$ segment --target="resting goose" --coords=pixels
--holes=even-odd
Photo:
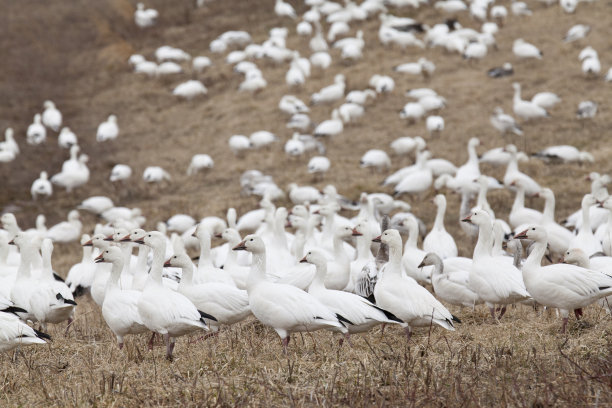
[[[518,58],[523,59],[531,58],[542,59],[543,53],[535,46],[519,38],[514,41],[512,49],[513,52]]]
[[[308,293],[316,298],[334,313],[344,317],[349,322],[345,322],[348,330],[344,337],[350,342],[350,334],[366,332],[377,325],[388,323],[403,323],[390,313],[378,307],[366,299],[358,295],[351,293],[327,288],[325,284],[327,269],[327,261],[324,255],[320,251],[312,250],[307,252],[300,262],[307,262],[316,266],[316,274],[314,279],[308,289]]]
[[[65,243],[73,242],[78,240],[81,234],[82,224],[80,220],[80,216],[78,210],[73,210],[68,213],[67,221],[61,222],[51,227],[47,232],[46,236],[54,242]]]
[[[119,133],[119,128],[117,122],[117,117],[112,114],[108,116],[107,120],[101,123],[98,127],[96,135],[96,140],[99,142],[104,142],[110,140],[114,140],[118,137]]]
[[[22,321],[17,316],[8,313],[0,312],[0,352],[10,351],[18,347],[34,344],[45,344],[47,340],[51,340],[51,337],[47,334],[32,328]]]
[[[432,285],[436,296],[443,301],[454,305],[461,306],[472,307],[483,302],[476,293],[469,288],[469,272],[465,270],[456,269],[451,272],[446,271],[442,259],[436,254],[432,252],[425,255],[418,268],[422,268],[426,266],[433,266],[434,270],[431,277]]]
[[[547,231],[539,226],[532,226],[516,235],[515,239],[526,239],[535,241],[533,250],[526,260],[522,269],[523,279],[528,290],[534,300],[543,305],[560,309],[563,320],[561,332],[565,332],[570,311],[574,310],[577,317],[582,314],[581,309],[601,298],[612,295],[612,277],[600,272],[591,270],[568,264],[555,264],[542,267],[541,262],[546,250],[547,236]]]
[[[412,333],[412,327],[426,327],[436,324],[448,330],[454,330],[453,321],[460,322],[449,311],[424,288],[411,278],[403,275],[401,266],[402,254],[402,241],[398,230],[388,229],[373,241],[382,242],[389,246],[389,261],[384,268],[384,272],[375,287],[374,294],[378,306],[392,313],[397,317],[402,320],[408,340]]]
[[[291,285],[268,282],[266,278],[266,249],[262,239],[255,235],[249,235],[233,249],[238,250],[245,250],[253,253],[253,262],[247,283],[247,289],[249,300],[249,305],[254,316],[263,324],[273,328],[282,339],[283,348],[286,353],[291,334],[295,332],[312,331],[322,329],[334,329],[346,334],[347,330],[340,321],[347,320],[331,311],[313,296]]]
[[[199,310],[204,311],[216,319],[205,319],[212,330],[218,331],[221,325],[230,325],[244,320],[251,314],[247,291],[222,283],[214,282],[210,282],[203,284],[194,284],[193,279],[193,264],[188,255],[184,254],[171,256],[164,264],[165,267],[178,267],[182,269],[182,278],[177,291],[187,297]]]
[[[166,247],[166,239],[164,235],[156,231],[146,233],[145,237],[133,242],[151,247],[153,251],[153,258],[151,270],[144,289],[138,303],[138,311],[145,326],[150,330],[163,335],[166,345],[166,358],[171,360],[176,337],[182,336],[200,330],[208,330],[204,318],[214,319],[213,317],[197,309],[191,301],[180,293],[166,288],[162,283],[162,272]]]
[[[521,99],[521,88],[520,84],[515,82],[513,85],[514,90],[513,105],[513,110],[515,114],[521,118],[526,121],[533,119],[550,116],[546,110],[540,106],[531,101],[528,101]]]
[[[135,290],[127,290],[121,288],[119,282],[122,271],[124,268],[124,253],[117,247],[108,247],[95,258],[95,263],[106,262],[112,264],[111,272],[106,285],[104,299],[102,306],[102,314],[104,319],[111,330],[116,336],[119,348],[122,349],[124,345],[123,337],[128,334],[137,334],[146,332],[148,329],[144,324],[138,310],[138,304],[142,292]]]

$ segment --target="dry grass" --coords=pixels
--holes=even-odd
[[[240,80],[218,56],[212,56],[216,65],[199,77],[209,89],[209,98],[179,103],[169,92],[184,77],[150,81],[130,73],[125,60],[134,51],[149,57],[163,43],[180,47],[194,55],[208,55],[208,42],[227,29],[243,28],[261,43],[270,27],[290,24],[271,15],[273,1],[216,1],[197,11],[190,0],[171,5],[160,1],[148,2],[162,12],[160,26],[142,33],[131,22],[132,1],[93,2],[80,0],[48,4],[15,2],[4,4],[0,19],[0,72],[0,128],[15,127],[20,142],[34,113],[40,110],[44,99],[52,98],[64,114],[64,121],[78,134],[82,148],[91,156],[92,182],[70,195],[58,190],[51,200],[36,204],[29,199],[29,185],[43,169],[55,174],[67,154],[58,150],[53,135],[45,146],[31,147],[21,143],[22,153],[16,161],[0,168],[1,187],[0,206],[15,212],[23,228],[32,226],[36,213],[46,213],[50,224],[64,218],[67,211],[89,195],[106,194],[122,205],[142,207],[150,226],[180,211],[197,216],[222,215],[232,205],[241,213],[256,206],[256,198],[239,196],[238,175],[253,167],[272,174],[281,187],[290,181],[311,182],[305,168],[308,159],[287,160],[280,147],[252,153],[238,161],[227,151],[228,136],[267,128],[285,140],[292,134],[284,128],[285,118],[276,108],[279,98],[288,91],[283,79],[287,67],[261,63],[269,87],[255,97],[236,93]],[[596,306],[586,310],[586,325],[573,325],[567,337],[556,334],[560,323],[556,316],[521,307],[510,311],[499,326],[487,322],[485,311],[453,310],[464,321],[453,334],[437,328],[419,331],[408,345],[400,331],[389,327],[381,340],[379,329],[354,340],[354,347],[339,348],[329,332],[294,337],[288,357],[283,357],[277,336],[253,320],[231,328],[216,338],[193,344],[180,338],[174,364],[165,362],[161,348],[147,353],[144,338],[128,338],[126,351],[120,353],[93,302],[80,300],[74,330],[65,338],[60,328],[51,329],[55,340],[47,347],[26,349],[15,364],[8,355],[1,356],[0,402],[2,406],[149,405],[284,405],[591,406],[612,405],[611,320]],[[576,209],[588,185],[580,179],[590,171],[611,172],[611,147],[607,136],[612,120],[608,107],[610,85],[581,77],[577,53],[588,43],[598,50],[605,69],[612,64],[608,35],[611,1],[601,0],[593,4],[580,4],[575,15],[566,15],[556,6],[549,9],[530,1],[535,13],[531,18],[510,18],[498,37],[499,50],[473,65],[440,50],[382,49],[377,40],[378,21],[364,22],[366,48],[364,60],[350,66],[337,62],[325,74],[315,74],[303,89],[290,91],[304,100],[342,71],[347,75],[349,90],[365,88],[372,73],[389,73],[394,65],[427,56],[439,67],[431,81],[395,75],[397,91],[371,103],[362,121],[326,144],[333,166],[325,180],[314,185],[336,184],[342,193],[356,198],[361,191],[377,191],[383,175],[358,169],[358,158],[370,147],[386,148],[389,142],[401,135],[426,135],[423,122],[409,127],[396,114],[406,101],[403,90],[429,85],[447,98],[450,106],[442,112],[448,128],[438,139],[426,137],[433,154],[460,164],[466,160],[465,142],[477,135],[487,149],[512,141],[529,153],[545,145],[567,143],[593,151],[597,164],[548,166],[534,160],[520,167],[557,193],[557,218],[563,218]],[[495,105],[511,111],[512,81],[520,81],[526,96],[545,90],[557,92],[564,101],[551,112],[554,118],[524,125],[525,138],[502,139],[488,123],[488,117]],[[118,142],[101,146],[94,142],[95,127],[110,113],[118,113],[121,132]],[[516,61],[510,54],[512,40],[520,36],[542,48],[546,57],[541,61]],[[173,174],[173,184],[152,190],[139,179],[145,166],[159,163]],[[216,163],[214,171],[188,179],[184,173],[192,153],[210,153]],[[136,175],[125,189],[116,189],[106,180],[111,167],[120,161],[132,165]],[[57,246],[54,267],[63,274],[81,257],[77,245]],[[591,24],[593,30],[587,40],[565,45],[560,40],[570,26],[578,22]],[[579,101],[589,98],[601,104],[596,119],[581,123],[573,115]],[[510,79],[488,80],[485,70],[511,60],[517,73]],[[507,215],[513,198],[507,191],[491,192],[489,199],[497,214]],[[460,199],[450,194],[446,226],[455,237],[462,237],[456,220]],[[421,201],[409,199],[417,214],[430,224],[433,220],[432,192]],[[431,23],[441,20],[430,8],[397,12]],[[307,41],[291,37],[287,44],[308,56]],[[313,107],[312,118],[317,121],[327,118],[332,107]],[[460,254],[471,255],[470,242],[460,241]],[[501,178],[504,169],[482,168],[487,173]],[[460,17],[463,26],[477,26],[465,16]],[[393,170],[409,163],[395,158]],[[540,200],[528,200],[529,206],[542,207]],[[97,220],[85,216],[88,228]]]

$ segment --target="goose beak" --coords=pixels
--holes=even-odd
[[[421,268],[427,265],[424,264],[424,262],[423,260],[418,266],[418,268]]]
[[[528,230],[525,230],[521,232],[520,233],[515,235],[514,238],[515,239],[528,239],[528,238],[527,234]]]
[[[600,208],[604,208],[604,201],[597,201],[598,207]]]
[[[373,239],[372,238],[372,242],[380,243],[381,241],[381,235],[378,236]]]
[[[144,243],[145,245],[144,239],[139,239],[137,240],[132,240],[132,242],[143,245]]]
[[[308,262],[306,258],[306,256],[305,256],[298,262],[302,263],[306,263]]]
[[[218,238],[222,238],[222,234],[221,233],[217,233],[213,235],[215,236],[213,237]]]
[[[363,234],[358,231],[354,228],[352,230],[352,236],[362,236]]]
[[[315,215],[319,215],[320,214],[320,210],[317,210],[312,213]]]
[[[534,193],[532,197],[540,197],[540,193],[539,192],[535,192],[537,193]]]
[[[171,262],[169,258],[168,261],[167,259],[163,265],[165,267],[169,267],[173,266],[171,264]]]
[[[468,216],[462,219],[461,221],[464,222],[472,223],[471,219],[471,215],[468,215]]]
[[[287,221],[285,225],[285,228],[290,228],[292,227],[292,223],[289,221]]]
[[[128,235],[125,236],[118,241],[122,242],[131,242],[131,238],[129,233]]]
[[[113,234],[110,235],[105,238],[104,237],[104,241],[112,241],[110,242],[114,241],[113,236]]]
[[[12,245],[16,245],[14,241],[14,239],[13,239],[7,244]],[[89,242],[91,242],[90,240]]]
[[[85,247],[88,246],[93,246],[93,243],[91,239],[90,240],[83,244],[81,245]],[[14,241],[12,241],[8,244],[10,244]]]
[[[97,256],[94,260],[95,263],[100,263],[105,261],[102,252],[101,254]]]
[[[231,249],[236,250],[247,250],[245,241],[241,241],[241,242]]]
[[[563,255],[560,260],[560,263],[566,263]]]

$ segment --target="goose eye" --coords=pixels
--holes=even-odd
[[[532,228],[533,231],[535,231],[535,228]]]
[[[253,241],[252,237],[250,240],[251,241]]]

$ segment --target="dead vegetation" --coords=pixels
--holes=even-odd
[[[1,207],[15,212],[23,228],[32,227],[36,213],[46,213],[50,225],[60,220],[83,198],[104,193],[122,205],[142,207],[150,227],[180,211],[199,217],[224,214],[231,205],[241,213],[257,206],[257,198],[239,196],[238,175],[251,167],[272,174],[281,187],[292,181],[311,183],[305,167],[308,159],[290,160],[283,155],[281,143],[270,150],[251,152],[243,160],[233,157],[226,146],[229,135],[265,129],[278,134],[283,142],[291,135],[276,104],[288,90],[284,82],[286,67],[260,62],[269,87],[254,97],[236,92],[240,80],[219,56],[212,56],[215,65],[199,77],[209,89],[209,97],[184,103],[172,98],[171,88],[192,74],[164,80],[147,80],[130,72],[125,59],[134,51],[151,58],[156,47],[166,44],[180,47],[194,55],[209,55],[208,42],[228,29],[246,29],[260,43],[272,27],[291,24],[272,15],[273,1],[215,1],[197,10],[190,1],[147,3],[161,11],[161,24],[150,30],[138,31],[131,21],[131,1],[94,2],[79,0],[64,4],[6,3],[0,16],[0,73],[0,129],[14,126],[22,152],[17,160],[0,168],[2,184]],[[9,355],[1,355],[0,398],[3,406],[256,405],[526,406],[608,406],[612,404],[612,365],[611,320],[599,307],[588,308],[584,325],[574,324],[566,338],[557,334],[559,319],[552,313],[520,306],[510,311],[499,325],[489,324],[485,310],[453,310],[463,321],[456,332],[420,330],[408,345],[399,329],[388,328],[381,339],[380,329],[355,339],[353,347],[340,348],[330,333],[296,336],[285,358],[276,335],[253,320],[224,331],[218,338],[191,344],[179,339],[174,364],[165,362],[161,348],[147,353],[145,338],[129,338],[125,352],[120,352],[91,299],[81,299],[73,331],[65,338],[60,327],[51,330],[55,340],[47,347],[25,349],[14,363]],[[595,165],[546,165],[534,159],[520,168],[557,193],[557,219],[562,219],[579,207],[580,199],[590,186],[581,179],[591,171],[611,172],[609,135],[612,115],[606,105],[611,88],[602,81],[582,78],[577,53],[588,44],[599,51],[603,68],[612,64],[607,32],[610,25],[609,0],[580,5],[574,16],[530,2],[535,14],[530,18],[511,17],[497,37],[499,50],[473,65],[437,49],[429,50],[382,48],[377,39],[378,20],[364,22],[366,47],[363,60],[350,66],[336,61],[326,73],[315,73],[304,88],[290,91],[304,100],[342,71],[348,77],[348,90],[365,88],[372,73],[392,73],[392,66],[424,56],[436,62],[437,70],[430,82],[395,74],[396,91],[369,104],[363,119],[326,144],[333,165],[325,180],[314,184],[319,187],[334,182],[343,194],[355,198],[363,191],[379,191],[382,175],[357,168],[360,156],[371,147],[386,148],[398,135],[424,136],[433,154],[460,164],[467,158],[465,146],[469,137],[478,136],[486,149],[512,142],[527,152],[552,144],[572,144],[594,153]],[[90,157],[91,183],[70,195],[58,190],[48,202],[31,202],[28,188],[41,170],[56,173],[68,154],[60,151],[52,135],[45,146],[31,147],[23,143],[26,127],[47,97],[54,100]],[[487,122],[495,105],[511,111],[512,81],[520,81],[527,96],[546,89],[558,93],[564,101],[552,110],[552,118],[524,125],[524,138],[502,138]],[[406,102],[403,90],[424,86],[432,87],[449,100],[443,113],[447,127],[440,137],[427,137],[424,122],[408,127],[396,114]],[[95,127],[111,113],[118,114],[121,133],[117,141],[103,146],[95,143]],[[516,61],[509,52],[513,39],[521,36],[544,50],[543,61]],[[139,179],[146,165],[159,164],[172,173],[172,184],[152,190]],[[193,153],[208,153],[216,161],[214,170],[189,179],[183,174]],[[56,246],[54,266],[62,275],[81,257],[78,245]],[[136,173],[126,187],[117,189],[106,180],[113,165],[120,162],[130,164]],[[577,19],[593,27],[588,39],[565,45],[560,40]],[[588,98],[600,103],[600,111],[593,121],[578,122],[574,113],[579,102]],[[459,198],[449,194],[446,226],[455,237],[462,237],[457,221]],[[501,215],[508,214],[513,198],[507,190],[489,193],[490,204]],[[433,220],[432,192],[420,200],[408,199],[417,214],[430,224]],[[486,69],[512,61],[516,76],[492,81],[485,76]],[[431,8],[396,12],[431,23],[441,20]],[[291,36],[287,45],[308,56],[307,41]],[[313,107],[312,119],[319,122],[330,115],[331,107]],[[471,255],[472,246],[461,239],[460,254]],[[482,168],[485,173],[501,178],[504,169]],[[393,171],[409,163],[406,159],[393,158]],[[459,17],[463,26],[478,26],[466,16]],[[531,198],[527,204],[539,208],[543,202]],[[87,214],[86,223],[90,229],[97,220]]]

